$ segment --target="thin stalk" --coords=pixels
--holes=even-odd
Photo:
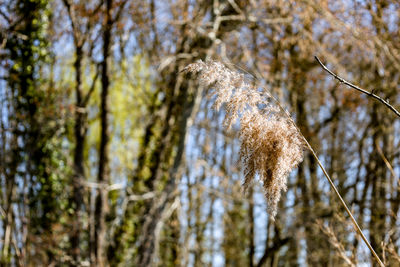
[[[308,148],[311,152],[315,159],[316,159],[319,166],[320,167],[331,186],[343,206],[349,215],[353,224],[363,240],[377,261],[380,266],[383,267],[385,266],[363,233],[362,230],[355,219],[352,213],[343,199],[335,185],[323,166],[315,152],[311,146],[308,142],[303,135],[304,141],[305,141]]]
[[[336,195],[339,199],[342,205],[350,216],[351,220],[357,231],[381,267],[385,267],[385,266],[363,233],[361,228],[358,224],[349,208],[348,207],[340,193],[322,164],[314,150],[295,123],[291,117],[288,111],[283,108],[280,103],[275,97],[270,94],[272,99],[276,102],[278,106],[285,114],[297,129],[301,135],[307,147],[310,151],[317,162],[322,171]]]

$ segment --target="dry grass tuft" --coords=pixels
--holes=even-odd
[[[185,67],[184,72],[197,74],[200,84],[211,89],[209,96],[216,96],[214,107],[218,111],[222,106],[225,111],[224,125],[228,130],[238,119],[240,123],[239,137],[241,142],[240,157],[243,163],[245,180],[243,185],[246,190],[255,176],[259,176],[262,182],[268,205],[269,213],[273,219],[276,214],[278,205],[282,190],[286,191],[286,181],[289,174],[303,159],[304,140],[294,124],[288,117],[281,113],[279,107],[274,104],[269,93],[259,91],[256,87],[245,81],[244,76],[237,72],[231,70],[221,63],[214,61],[199,61]]]

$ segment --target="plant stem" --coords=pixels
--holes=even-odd
[[[383,267],[385,266],[363,233],[362,230],[355,219],[352,213],[345,202],[329,175],[326,171],[315,152],[307,140],[306,140],[303,135],[303,138],[306,143],[308,148],[311,152],[315,159],[316,159],[319,166],[320,167],[331,186],[343,206],[349,215],[353,224],[363,240],[377,261],[380,266]]]
[[[311,152],[313,156],[316,160],[323,173],[327,179],[330,185],[339,199],[342,205],[350,216],[351,220],[357,231],[377,261],[380,267],[385,267],[385,266],[363,233],[361,228],[358,224],[349,208],[340,194],[337,188],[322,164],[314,150],[295,123],[287,110],[283,108],[279,101],[270,93],[270,96],[276,103],[283,113],[284,112],[293,125],[296,127],[303,139],[307,147]]]

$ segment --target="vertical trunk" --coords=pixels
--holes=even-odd
[[[327,245],[328,245],[315,226],[315,219],[320,211],[314,208],[314,205],[319,203],[318,184],[317,182],[315,161],[311,154],[305,157],[305,162],[298,167],[298,184],[301,190],[303,206],[302,215],[302,221],[305,222],[305,236],[307,247],[307,262],[310,266],[321,265],[328,265],[328,259],[325,254],[325,249],[328,249]],[[306,75],[307,69],[294,69],[292,72],[294,77],[293,80],[297,83],[290,89],[292,90],[291,94],[295,100],[293,106],[296,106],[296,113],[297,121],[301,131],[308,140],[312,143],[311,137],[313,137],[313,134],[307,119],[309,115],[306,106]],[[292,50],[293,65],[295,66],[307,64],[303,60],[298,58],[298,54]]]
[[[84,177],[84,165],[83,154],[86,130],[85,127],[85,117],[84,108],[82,101],[82,90],[81,69],[83,53],[81,44],[76,44],[76,57],[74,65],[76,74],[75,73],[76,83],[75,88],[76,98],[75,121],[75,127],[74,132],[76,145],[75,146],[73,163],[74,165],[74,174],[72,180],[73,193],[72,200],[74,207],[72,216],[73,220],[72,225],[72,229],[70,237],[71,247],[71,252],[73,259],[73,265],[80,261],[80,250],[79,246],[80,242],[80,231],[81,205],[83,202],[83,198],[80,184]]]
[[[11,250],[10,246],[11,242],[12,226],[14,224],[12,216],[12,209],[11,207],[12,197],[14,189],[14,181],[11,181],[10,186],[8,186],[7,191],[7,206],[5,211],[4,226],[3,225],[4,240],[1,254],[0,265],[2,266],[6,266],[11,263],[10,262],[10,255],[9,255]]]
[[[194,208],[194,212],[195,222],[194,227],[195,231],[196,249],[194,253],[194,266],[203,266],[204,264],[203,260],[204,248],[204,240],[202,222],[202,212],[201,210],[203,202],[203,190],[202,190],[198,187],[197,186],[195,204]],[[206,175],[204,174],[195,182],[195,184],[203,184]]]
[[[372,182],[371,201],[370,237],[372,246],[378,255],[383,255],[384,259],[388,256],[383,249],[382,243],[386,240],[391,240],[391,236],[388,232],[388,225],[390,217],[393,211],[389,210],[390,204],[387,199],[390,193],[387,186],[390,180],[388,176],[388,171],[383,158],[375,147],[371,153],[367,171],[367,175],[371,177]],[[371,118],[373,132],[371,144],[381,147],[383,154],[390,155],[393,141],[393,120],[387,114],[387,110],[381,103],[373,102]],[[373,16],[372,23],[376,30],[377,36],[381,41],[390,43],[390,37],[389,28],[385,21],[386,12],[390,9],[387,2],[383,1],[376,1],[371,8]],[[373,88],[383,88],[381,94],[386,98],[397,95],[398,90],[396,85],[392,85],[392,74],[386,78],[379,74],[379,66],[374,66],[373,70],[374,74],[374,78],[371,82]],[[393,73],[398,73],[397,68],[392,69],[393,66],[388,62],[384,62],[384,70]],[[374,267],[378,265],[371,254],[371,261]],[[381,53],[381,48],[376,46],[378,53]],[[387,264],[392,266],[389,258]]]
[[[177,102],[181,104],[175,106],[176,110],[175,116],[180,113],[181,117],[175,126],[177,131],[176,136],[177,140],[173,140],[177,147],[176,153],[171,168],[167,174],[169,179],[164,189],[162,194],[156,202],[152,203],[145,220],[141,236],[139,240],[138,257],[137,262],[139,266],[149,266],[153,260],[155,243],[155,228],[162,215],[172,198],[177,185],[178,175],[177,175],[183,155],[185,142],[185,137],[187,125],[187,120],[191,114],[194,103],[193,97],[195,96],[196,92],[180,79],[177,82],[177,88],[189,88],[186,90],[180,90]]]
[[[98,182],[102,185],[107,184],[109,181],[109,167],[108,146],[109,142],[108,123],[108,118],[109,108],[108,101],[109,87],[108,64],[108,60],[110,52],[111,42],[111,37],[112,21],[111,16],[112,0],[107,0],[105,10],[105,23],[103,31],[103,56],[101,76],[101,84],[102,88],[101,95],[100,117],[101,125],[99,157]],[[95,238],[95,248],[96,262],[97,266],[105,266],[104,248],[105,238],[105,217],[107,209],[107,192],[103,186],[101,186],[96,202],[95,219],[95,229],[96,233]]]
[[[254,191],[253,186],[252,184],[249,188],[249,199],[248,197],[249,203],[248,213],[249,219],[249,256],[248,254],[249,262],[249,267],[253,267],[254,265],[255,248],[254,235],[254,225],[255,221],[254,214],[254,195],[253,197]],[[257,40],[257,34],[254,28],[252,30],[252,41],[254,46],[253,55],[254,61],[253,63],[256,70],[257,68],[257,54],[259,53],[258,49]]]
[[[250,186],[249,189],[249,206],[248,210],[249,222],[249,252],[248,256],[249,262],[249,267],[253,267],[254,265],[255,243],[254,245],[254,219],[255,221],[254,214],[254,205],[253,200],[254,202],[253,193],[253,186]]]
[[[2,220],[2,247],[0,253],[0,266],[9,266],[11,258],[9,254],[10,250],[11,236],[11,232],[13,223],[12,210],[12,202],[15,197],[14,193],[15,189],[15,184],[17,173],[17,167],[19,163],[19,150],[17,146],[17,136],[15,136],[11,142],[12,147],[11,152],[12,156],[10,161],[6,161],[5,169],[4,174],[5,172],[4,178],[5,188],[1,188],[6,192],[1,192],[4,197],[1,203],[1,207],[3,208],[4,216]],[[5,141],[3,144],[3,151],[5,151]],[[3,141],[7,138],[4,137],[2,141]],[[9,172],[8,176],[6,171]]]
[[[385,164],[375,148],[370,157],[369,163],[367,169],[367,175],[372,179],[371,204],[371,212],[370,227],[371,235],[370,239],[372,247],[373,247],[378,255],[382,255],[382,248],[381,243],[384,239],[386,231],[385,229],[386,223],[386,192],[385,185],[386,175]],[[377,123],[373,127],[375,131],[372,137],[372,144],[382,142],[385,134],[382,130],[382,124],[384,119],[380,117],[378,113],[382,113],[376,102],[373,107],[372,116],[371,114],[372,120]],[[372,255],[371,260],[374,266],[378,266]]]

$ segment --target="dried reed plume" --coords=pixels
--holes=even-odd
[[[196,74],[201,85],[213,89],[209,92],[209,97],[216,96],[214,107],[218,111],[222,106],[225,111],[224,125],[228,130],[235,122],[240,121],[239,139],[241,143],[240,150],[240,157],[244,167],[245,180],[243,184],[245,191],[251,183],[254,177],[258,176],[262,182],[268,205],[269,214],[274,218],[277,211],[277,206],[282,190],[286,191],[286,182],[288,174],[303,160],[303,151],[305,144],[301,135],[291,119],[287,117],[273,101],[270,94],[260,90],[255,86],[245,81],[244,75],[229,69],[221,63],[213,61],[199,61],[185,67],[184,72]]]

